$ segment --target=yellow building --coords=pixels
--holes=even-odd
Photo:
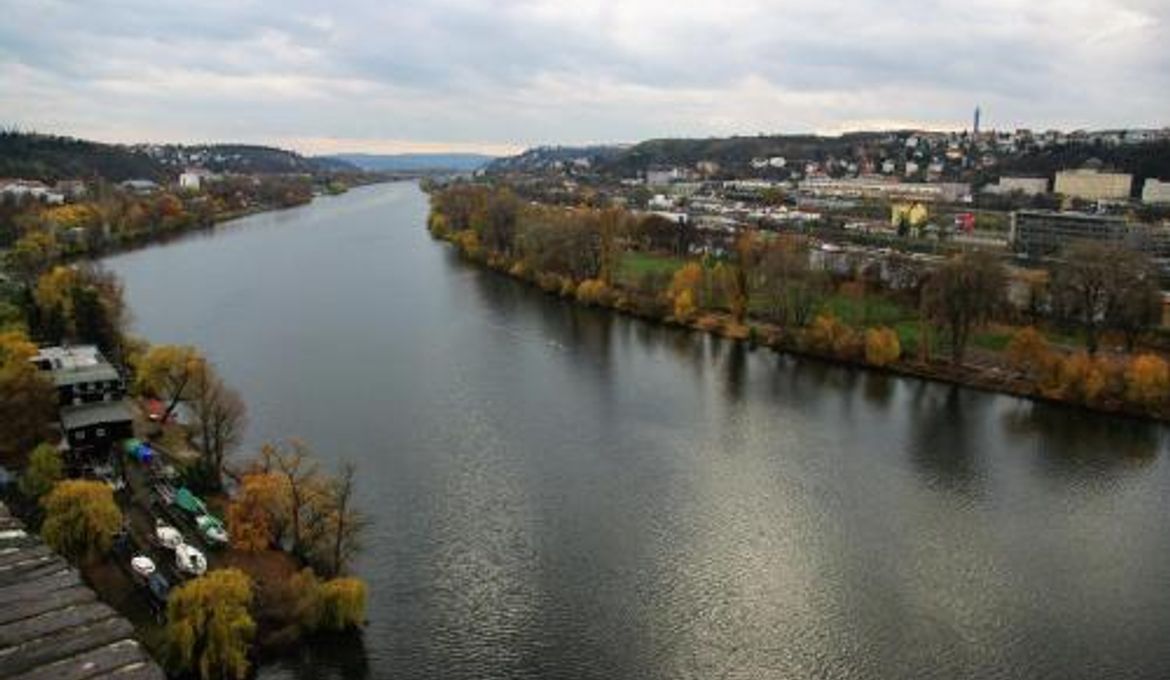
[[[1127,200],[1130,196],[1133,179],[1132,174],[1122,173],[1105,173],[1090,169],[1079,169],[1056,172],[1054,192],[1065,196],[1088,200]]]
[[[922,202],[914,202],[912,203],[896,203],[891,206],[891,226],[897,227],[904,223],[912,229],[916,229],[924,225],[929,218],[929,213],[927,208]]]

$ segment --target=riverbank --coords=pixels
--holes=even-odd
[[[637,317],[647,321],[709,334],[788,354],[857,368],[934,381],[1074,408],[1153,421],[1170,422],[1170,410],[1164,400],[1156,407],[1142,406],[1117,398],[1085,398],[1081,392],[1060,394],[1022,370],[987,352],[978,364],[924,359],[921,352],[911,359],[897,348],[891,357],[871,358],[868,333],[843,326],[831,316],[820,316],[807,326],[794,329],[749,316],[737,324],[732,314],[718,310],[696,309],[684,316],[677,314],[677,306],[660,296],[648,295],[615,282],[608,285],[593,279],[577,281],[559,274],[533,271],[521,260],[486,251],[471,231],[453,232],[436,229],[432,220],[430,231],[433,237],[454,246],[463,259],[542,290],[548,294],[583,304]],[[1089,374],[1071,378],[1082,382],[1105,381],[1121,382],[1128,377],[1123,364],[1115,361],[1111,367],[1095,369],[1089,358],[1090,366],[1079,369]],[[1107,370],[1112,370],[1113,376],[1102,375]]]

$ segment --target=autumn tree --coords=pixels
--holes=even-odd
[[[150,348],[136,366],[136,385],[138,389],[168,400],[166,408],[159,419],[165,422],[180,401],[190,398],[199,377],[204,374],[206,361],[196,349],[190,346],[168,345],[158,345]]]
[[[885,327],[867,329],[865,337],[865,356],[868,363],[878,367],[886,366],[898,360],[901,354],[901,347],[898,335],[894,330]]]
[[[763,313],[771,320],[783,325],[806,326],[811,320],[824,295],[827,283],[823,272],[813,271],[810,266],[808,241],[800,237],[789,235],[782,235],[766,246],[759,258],[759,269],[758,284],[763,303]]]
[[[38,499],[51,490],[55,484],[64,477],[64,467],[60,452],[52,445],[44,443],[39,445],[30,453],[27,465],[21,476],[19,486],[20,492],[26,497],[32,499]]]
[[[114,500],[112,489],[103,482],[84,480],[66,480],[57,484],[41,502],[45,512],[42,535],[46,543],[54,550],[72,560],[89,561],[109,550],[113,537],[122,527],[122,514]]]
[[[239,490],[228,507],[227,516],[228,529],[233,547],[247,551],[259,551],[267,549],[275,543],[280,535],[281,521],[286,503],[283,480],[275,473],[253,472],[242,476]]]
[[[761,246],[758,235],[751,231],[745,231],[736,239],[733,250],[734,258],[723,270],[723,278],[727,301],[735,323],[742,324],[750,307],[761,258]]]
[[[972,329],[988,321],[1002,308],[1006,294],[1006,277],[1003,267],[993,254],[982,251],[974,251],[952,258],[943,264],[931,275],[924,288],[924,312],[935,324],[946,328],[949,333],[953,363],[961,363]]]
[[[292,440],[286,449],[270,443],[262,446],[261,455],[266,467],[281,480],[285,497],[283,510],[290,532],[291,552],[302,557],[307,555],[312,546],[323,517],[322,508],[323,483],[318,464],[307,445],[298,440]]]
[[[688,319],[698,310],[699,287],[704,279],[704,274],[701,264],[691,262],[678,269],[674,274],[667,293],[673,304],[674,317],[682,322]]]
[[[200,577],[190,580],[171,591],[167,604],[166,644],[171,667],[182,673],[195,673],[204,680],[215,678],[232,678],[242,680],[249,674],[248,654],[257,629],[249,610],[254,598],[251,579],[239,569],[215,569]]]
[[[1125,373],[1126,395],[1131,402],[1149,408],[1164,405],[1170,393],[1170,365],[1160,356],[1149,354],[1143,354],[1134,358],[1130,363]]]
[[[57,266],[40,276],[33,293],[34,311],[34,325],[41,335],[53,340],[95,344],[115,362],[123,358],[123,339],[129,316],[123,297],[123,289],[116,276],[99,266],[87,264],[82,266]]]
[[[321,585],[321,627],[327,630],[340,631],[359,627],[365,620],[367,589],[364,581],[354,578],[334,578]]]
[[[624,212],[616,208],[611,208],[600,212],[597,218],[597,225],[599,241],[600,266],[599,277],[607,287],[613,285],[614,279],[620,264],[621,250],[620,241],[627,227]]]
[[[194,374],[190,382],[190,403],[194,421],[193,425],[199,447],[202,452],[202,462],[206,478],[215,485],[219,485],[227,453],[239,444],[246,422],[246,407],[237,392],[225,384],[208,361],[196,362]]]
[[[55,412],[57,400],[53,385],[30,360],[38,351],[23,332],[11,331],[0,334],[0,451],[19,452],[27,451],[41,440],[46,425]]]
[[[1104,243],[1077,243],[1070,247],[1053,270],[1051,288],[1055,310],[1058,316],[1079,326],[1084,331],[1087,351],[1092,355],[1097,351],[1102,331],[1113,329],[1123,333],[1131,350],[1139,334],[1157,320],[1160,314],[1160,295],[1156,273],[1148,257],[1120,244]]]
[[[1059,376],[1061,357],[1053,351],[1046,337],[1034,327],[1029,326],[1015,332],[1006,349],[1007,358],[1017,370],[1025,374],[1040,386],[1042,390],[1051,390]]]
[[[27,288],[32,288],[41,274],[46,271],[59,255],[59,247],[56,240],[50,232],[37,230],[29,232],[15,242],[7,254],[7,261],[10,268]]]
[[[511,255],[515,242],[520,209],[520,201],[507,187],[489,192],[480,210],[475,215],[483,244],[492,251]]]

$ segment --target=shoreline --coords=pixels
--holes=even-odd
[[[351,186],[344,192],[336,194],[330,193],[314,194],[309,201],[285,206],[268,206],[229,212],[216,215],[210,222],[176,230],[159,232],[148,231],[133,235],[123,240],[115,241],[108,245],[96,250],[65,253],[58,258],[57,264],[71,264],[83,261],[94,261],[131,252],[155,245],[162,245],[185,237],[212,232],[218,227],[238,220],[263,214],[283,212],[312,205],[318,198],[340,196],[353,190],[379,184],[399,182],[405,180],[380,180]]]
[[[635,318],[657,325],[710,335],[746,344],[751,348],[762,347],[797,358],[815,360],[851,369],[872,371],[900,377],[924,380],[1027,400],[1036,403],[1160,424],[1170,423],[1170,414],[1139,410],[1112,403],[1093,404],[1053,397],[1044,393],[1018,376],[1000,374],[992,375],[988,371],[943,361],[926,363],[916,359],[900,358],[884,366],[874,365],[864,361],[813,351],[798,345],[788,331],[773,324],[751,319],[737,326],[726,312],[709,312],[683,321],[672,316],[660,317],[641,312],[613,297],[583,301],[573,292],[547,289],[538,282],[539,273],[533,272],[519,272],[509,260],[493,261],[493,257],[477,258],[468,256],[451,237],[431,233],[432,239],[441,242],[454,249],[460,259],[480,268],[520,282],[571,304],[594,308]],[[619,286],[612,289],[618,293],[629,292]]]

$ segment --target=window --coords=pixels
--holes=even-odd
[[[77,441],[83,441],[85,438],[85,432],[82,428],[82,430],[77,430],[75,434],[75,437]]]
[[[99,437],[104,437],[106,433],[105,428],[101,427],[100,427],[96,429],[96,436]]]

